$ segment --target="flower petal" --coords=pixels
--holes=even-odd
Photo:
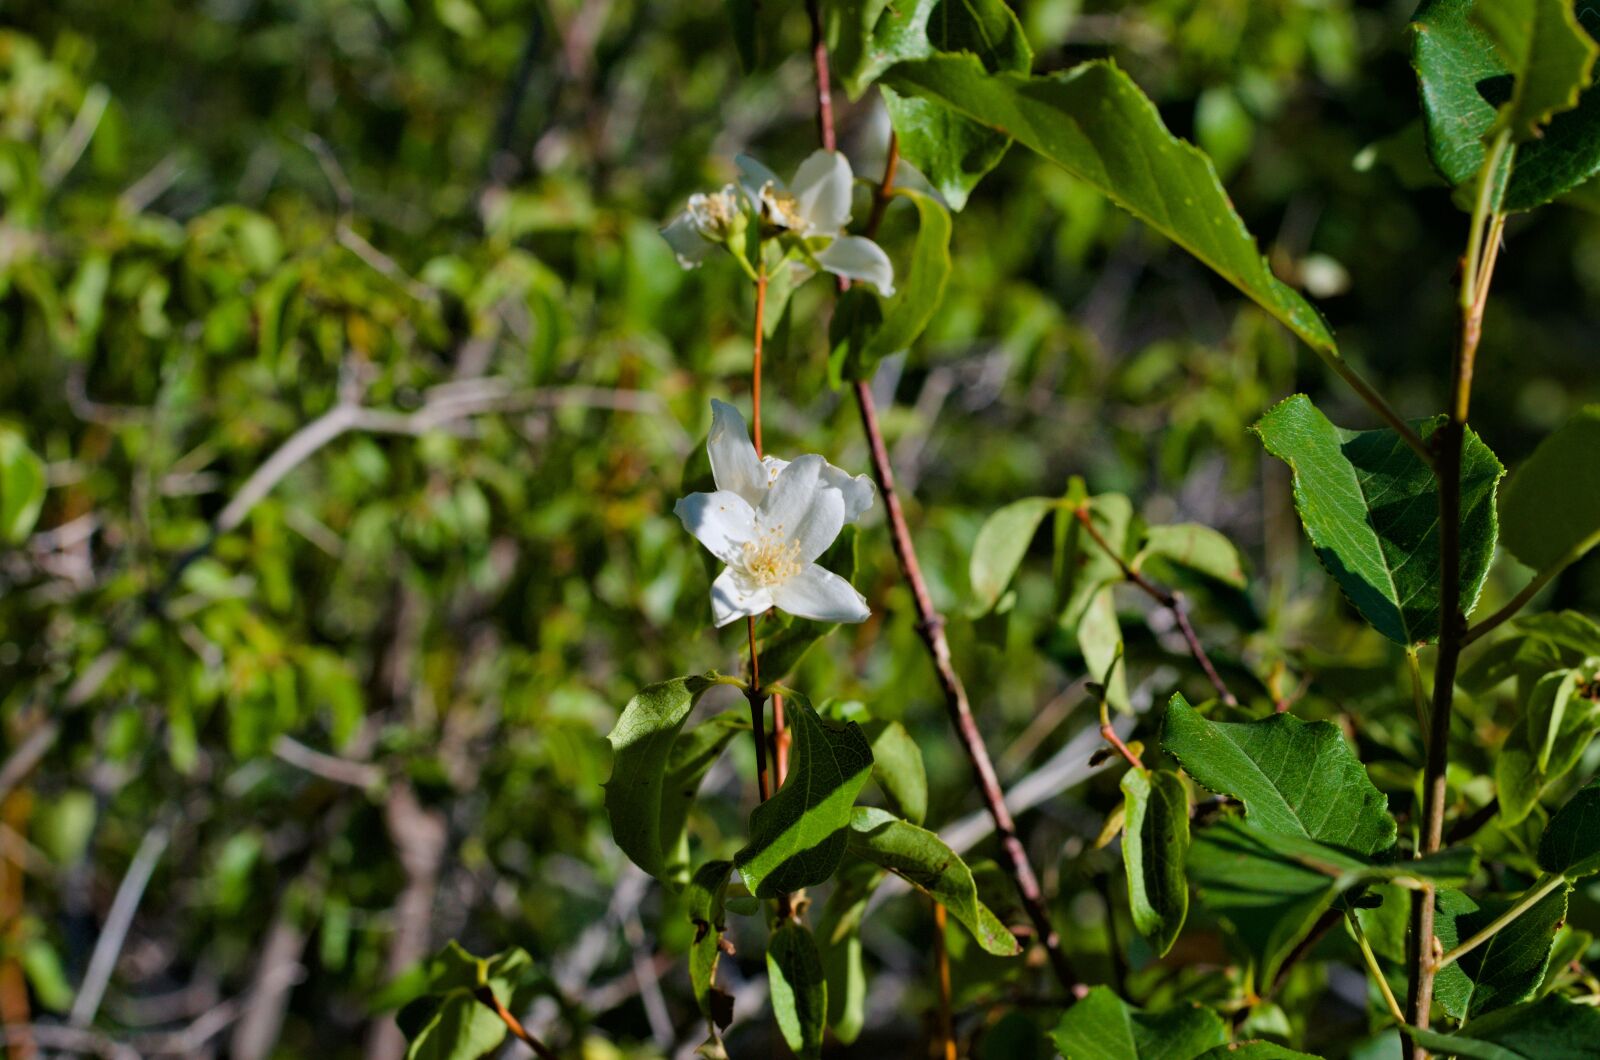
[[[825,622],[859,623],[871,615],[865,599],[846,579],[813,563],[799,573],[771,589],[772,603],[780,609],[798,617]]]
[[[851,476],[848,472],[830,463],[826,463],[821,473],[822,484],[840,490],[844,500],[844,518],[846,524],[854,523],[873,506],[876,495],[876,485],[870,475]],[[769,484],[776,481],[777,476],[791,463],[776,456],[768,455],[761,460]]]
[[[725,570],[714,580],[711,590],[711,597],[714,625],[719,628],[741,617],[762,615],[773,606],[772,592],[764,587],[750,587],[730,568]]]
[[[799,204],[800,213],[810,225],[808,234],[838,234],[850,220],[853,175],[848,161],[841,152],[819,150],[812,153],[798,168],[790,189]]]
[[[773,479],[757,455],[740,412],[732,405],[712,399],[713,421],[707,440],[707,450],[717,490],[737,493],[753,508],[760,506]]]
[[[885,298],[894,295],[893,266],[885,252],[873,241],[857,236],[840,236],[815,255],[817,262],[828,272],[854,280],[872,284]]]
[[[761,207],[760,193],[762,188],[770,182],[780,190],[784,190],[786,186],[776,174],[754,158],[746,155],[738,155],[735,161],[739,172],[739,183],[754,210],[759,214]]]
[[[701,234],[688,211],[682,211],[666,227],[660,228],[660,233],[674,252],[680,265],[687,269],[697,268],[716,246]]]
[[[740,553],[742,545],[756,538],[756,512],[738,493],[720,490],[713,493],[696,493],[678,500],[674,510],[687,530],[724,563],[733,563]]]
[[[844,499],[840,491],[824,484],[820,478],[826,463],[820,455],[808,454],[793,461],[779,474],[757,514],[760,531],[779,535],[800,547],[796,559],[808,564],[822,554],[836,539],[844,524]]]

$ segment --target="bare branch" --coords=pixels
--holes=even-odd
[[[96,1015],[144,892],[170,838],[170,825],[163,820],[146,832],[118,889],[69,1015],[69,1025],[79,1028],[89,1027]]]

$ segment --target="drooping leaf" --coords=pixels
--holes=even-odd
[[[826,1024],[828,987],[815,941],[809,929],[796,920],[785,920],[772,934],[766,955],[772,1006],[777,1023],[790,1049],[802,1060],[813,1060],[820,1057]]]
[[[688,880],[688,843],[686,827],[689,811],[705,775],[735,737],[751,728],[748,717],[740,712],[731,711],[714,716],[680,733],[670,749],[662,789],[660,811],[660,833],[663,845],[664,871],[667,879],[680,884]]]
[[[1538,571],[1572,561],[1600,542],[1600,459],[1600,406],[1589,406],[1541,443],[1508,480],[1501,502],[1502,539],[1506,548],[1524,564]]]
[[[1008,957],[1021,951],[1016,939],[979,898],[972,872],[963,860],[934,833],[897,818],[882,809],[858,806],[853,812],[850,824],[850,848],[852,853],[898,875],[945,906],[951,915],[965,926],[986,952]]]
[[[1541,838],[1538,850],[1539,867],[1547,872],[1562,874],[1571,881],[1600,871],[1600,777],[1596,777],[1573,795],[1565,805],[1552,816]]]
[[[871,723],[867,728],[873,756],[873,779],[884,795],[892,812],[914,824],[921,824],[926,816],[928,797],[926,770],[920,748],[903,725],[896,721]]]
[[[11,427],[0,425],[0,544],[14,544],[20,542],[30,534],[38,518],[46,492],[47,479],[44,462],[30,449],[20,432]]]
[[[1553,646],[1573,652],[1582,657],[1600,657],[1600,623],[1580,612],[1563,610],[1519,617],[1514,623],[1517,629]]]
[[[689,958],[691,986],[701,1013],[719,1029],[725,1028],[732,1022],[733,997],[715,985],[716,972],[722,951],[722,939],[725,928],[725,898],[733,867],[731,861],[710,861],[695,871],[685,891],[685,906],[694,932]]]
[[[1558,995],[1550,995],[1536,1001],[1501,1009],[1471,1021],[1453,1035],[1412,1029],[1419,1042],[1439,1055],[1453,1055],[1464,1060],[1592,1060],[1595,1054],[1594,1042],[1600,1041],[1600,1010]]]
[[[818,884],[831,877],[844,853],[854,800],[870,774],[873,761],[870,747],[858,724],[824,721],[802,698],[789,699],[788,714],[793,743],[788,775],[782,788],[750,813],[750,842],[735,855],[735,863],[751,893],[762,899]]]
[[[1483,943],[1437,973],[1434,996],[1452,1017],[1466,1019],[1531,998],[1544,977],[1555,934],[1566,915],[1569,886],[1559,886]],[[1442,889],[1437,894],[1435,932],[1446,952],[1484,928],[1514,903],[1514,899],[1486,900],[1481,903],[1458,890]]]
[[[940,305],[951,268],[949,248],[951,221],[947,210],[929,195],[910,189],[897,189],[893,194],[914,203],[920,221],[908,272],[899,278],[897,292],[872,314],[857,315],[855,325],[836,334],[830,359],[830,375],[836,385],[845,380],[871,380],[883,358],[908,349],[927,326]],[[859,297],[877,298],[863,290]]]
[[[967,53],[984,71],[1028,73],[1033,55],[1019,21],[1004,0],[908,0],[887,6],[874,26],[864,60],[846,83],[855,96],[894,63],[946,53]],[[1011,138],[935,102],[886,89],[883,96],[904,157],[924,174],[955,211],[961,210],[974,186],[1003,157]]]
[[[1068,1060],[1171,1060],[1194,1057],[1228,1041],[1227,1027],[1215,1011],[1197,1004],[1182,1005],[1153,1013],[1130,1006],[1108,987],[1097,986],[1063,1014],[1052,1035],[1058,1050]]]
[[[683,816],[676,808],[667,811],[666,781],[674,743],[700,695],[711,685],[703,676],[678,677],[643,689],[630,700],[608,738],[614,753],[613,772],[605,787],[605,800],[615,842],[636,865],[664,882],[674,882],[666,860],[678,852]]]
[[[886,874],[877,866],[867,862],[848,862],[835,877],[834,886],[818,922],[816,938],[828,986],[828,1027],[839,1040],[847,1045],[854,1042],[864,1028],[867,981],[862,955],[861,926],[870,897]]]
[[[533,966],[530,956],[518,947],[488,958],[476,958],[452,941],[426,964],[427,992],[401,1008],[395,1019],[408,1040],[407,1060],[477,1060],[499,1046],[507,1035],[507,1025],[477,993],[487,991],[507,1009],[518,1009]]]
[[[1055,498],[1029,497],[1011,503],[993,512],[985,521],[975,538],[969,563],[969,577],[978,614],[993,608],[1012,581],[1042,521],[1059,503]]]
[[[1434,473],[1392,429],[1354,432],[1335,427],[1304,395],[1294,395],[1273,408],[1253,427],[1269,452],[1288,463],[1293,472],[1296,507],[1319,558],[1363,617],[1382,634],[1405,646],[1435,640],[1440,628],[1438,490]],[[1469,429],[1463,445],[1461,476],[1460,590],[1463,613],[1471,614],[1493,556],[1496,536],[1495,485],[1504,470],[1493,454]],[[1443,421],[1438,418],[1417,425],[1425,441]]]
[[[1199,258],[1325,356],[1336,356],[1336,345],[1324,320],[1304,299],[1273,275],[1220,184],[1211,161],[1199,149],[1170,135],[1153,104],[1125,73],[1107,61],[1087,62],[1057,76],[1033,77],[1011,73],[990,74],[974,56],[949,55],[898,63],[881,80],[902,96],[914,94],[943,105],[1006,134],[1057,163]]]
[[[1200,716],[1179,693],[1169,701],[1161,744],[1198,782],[1213,791],[1241,799],[1250,818],[1268,831],[1304,836],[1359,855],[1373,856],[1394,846],[1397,825],[1388,810],[1386,797],[1375,787],[1338,728],[1329,722],[1306,723],[1286,712],[1248,723],[1214,723]]]
[[[1123,849],[1133,923],[1159,957],[1166,954],[1181,931],[1188,909],[1188,889],[1185,865],[1189,840],[1189,805],[1187,791],[1179,775],[1169,770],[1148,771],[1135,768],[1125,773],[1120,784],[1124,795],[1126,830]]]
[[[1588,84],[1598,49],[1577,21],[1571,0],[1476,0],[1471,18],[1483,28],[1505,65],[1515,79],[1510,100],[1504,106],[1502,116],[1518,142],[1538,137],[1538,127],[1548,122],[1553,114],[1576,106],[1581,90]]]
[[[1210,527],[1194,523],[1148,527],[1145,541],[1136,558],[1135,568],[1147,557],[1154,556],[1189,569],[1233,587],[1243,589],[1247,583],[1244,568],[1238,551],[1225,535]]]
[[[1099,545],[1083,526],[1071,506],[1073,502],[1087,511],[1097,533],[1123,561],[1131,561],[1136,547],[1136,524],[1130,500],[1122,494],[1103,494],[1085,499],[1076,495],[1081,486],[1076,480],[1068,496],[1069,505],[1058,510],[1058,532],[1060,543],[1060,614],[1062,627],[1074,631],[1094,597],[1102,588],[1122,581],[1123,574],[1115,558]]]

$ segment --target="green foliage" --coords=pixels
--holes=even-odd
[[[1188,911],[1188,886],[1185,868],[1189,839],[1189,803],[1187,790],[1178,774],[1167,770],[1148,771],[1135,768],[1124,774],[1121,784],[1125,802],[1125,831],[1123,857],[1127,874],[1130,911],[1134,924],[1158,956],[1166,955],[1182,930]]]
[[[1592,1053],[1593,1043],[1600,1032],[1600,1014],[1593,1007],[1556,996],[1550,996],[1537,1001],[1500,1010],[1470,1022],[1454,1035],[1420,1032],[1417,1038],[1425,1047],[1471,1060],[1581,1060]]]
[[[496,1002],[509,1009],[518,1006],[521,991],[532,972],[532,960],[522,949],[513,949],[489,958],[476,958],[452,941],[426,964],[426,991],[401,1009],[396,1018],[409,1043],[406,1060],[477,1060],[495,1050],[508,1036],[508,1027],[492,1005]]]
[[[837,723],[820,718],[805,700],[791,697],[786,707],[794,740],[789,775],[784,787],[750,813],[749,842],[735,856],[735,864],[752,894],[762,899],[824,882],[833,874],[844,854],[855,798],[870,775],[873,763],[870,745],[856,722]]]
[[[1352,432],[1335,427],[1304,395],[1295,395],[1274,408],[1254,428],[1269,452],[1288,463],[1294,472],[1296,506],[1320,560],[1364,618],[1381,633],[1400,644],[1421,644],[1437,638],[1440,626],[1438,492],[1433,471],[1391,430]],[[1496,536],[1495,487],[1504,470],[1487,446],[1470,432],[1463,450],[1461,474],[1461,593],[1463,612],[1470,615],[1493,558]],[[1418,426],[1425,441],[1442,422],[1442,418]]]
[[[1600,485],[1594,453],[1600,449],[1600,407],[1588,407],[1541,443],[1508,481],[1501,502],[1504,546],[1523,563],[1538,570],[1571,562],[1600,542]]]
[[[1600,778],[1593,778],[1567,801],[1552,817],[1539,841],[1538,862],[1541,869],[1574,880],[1600,871]]]
[[[984,951],[1006,957],[1021,952],[1015,937],[979,898],[971,870],[937,835],[874,807],[857,807],[851,815],[849,848],[852,853],[901,877],[943,905],[971,932]]]
[[[990,610],[996,605],[1016,574],[1041,523],[1059,505],[1055,499],[1043,497],[1028,497],[1011,503],[997,510],[986,519],[973,544],[969,564],[969,577],[977,609],[981,612]]]
[[[12,428],[0,424],[0,542],[15,544],[24,540],[34,527],[43,504],[46,490],[46,476],[43,462],[28,446],[21,433]]]
[[[828,1008],[828,987],[815,941],[809,929],[793,920],[779,926],[771,935],[766,957],[774,1013],[779,1027],[790,1049],[803,1060],[813,1060],[821,1055]]]
[[[1152,1014],[1130,1006],[1107,987],[1096,987],[1062,1017],[1052,1036],[1062,1055],[1075,1060],[1127,1060],[1159,1057],[1189,1060],[1227,1042],[1227,1028],[1216,1013],[1201,1006],[1182,1006]]]
[[[718,1028],[726,1028],[733,1017],[733,998],[716,985],[716,971],[721,958],[724,934],[726,930],[725,899],[734,866],[730,861],[710,861],[696,869],[685,891],[685,904],[693,935],[689,956],[690,979],[695,999],[703,1016]]]
[[[1536,139],[1539,127],[1548,123],[1553,114],[1576,106],[1580,91],[1589,83],[1594,61],[1600,50],[1580,25],[1569,0],[1510,0],[1504,3],[1485,3],[1480,1],[1472,7],[1472,17],[1489,35],[1514,80],[1511,98],[1505,105],[1502,120],[1511,127],[1515,140]]]
[[[1569,886],[1559,886],[1479,946],[1437,974],[1434,996],[1450,1015],[1458,1019],[1472,1019],[1490,1011],[1529,999],[1545,978],[1555,935],[1567,916]],[[1514,899],[1476,901],[1460,891],[1445,889],[1438,893],[1435,932],[1446,952],[1486,927],[1514,904]]]

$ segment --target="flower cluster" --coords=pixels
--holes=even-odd
[[[693,494],[678,501],[675,511],[686,528],[727,566],[712,585],[713,619],[718,628],[741,617],[762,615],[773,606],[798,617],[828,622],[862,622],[870,613],[864,598],[848,581],[814,562],[832,544],[846,524],[855,522],[872,504],[876,489],[868,476],[852,476],[813,453],[789,461],[757,455],[740,414],[733,406],[713,399],[713,424],[706,444],[717,491]]]

